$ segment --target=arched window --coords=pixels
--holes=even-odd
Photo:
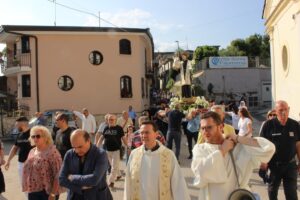
[[[132,98],[133,94],[132,96],[132,90],[131,77],[127,76],[122,76],[120,79],[120,88],[121,98]]]
[[[129,40],[125,39],[121,39],[119,42],[119,50],[120,54],[124,54],[131,55],[131,42]]]

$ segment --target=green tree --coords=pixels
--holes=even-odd
[[[198,46],[195,50],[193,56],[194,61],[195,59],[195,64],[196,64],[201,60],[206,57],[214,56],[218,56],[219,54],[219,46],[210,46],[206,45],[204,46]]]
[[[259,56],[262,58],[269,58],[270,56],[270,50],[269,39],[268,35],[264,35],[254,34],[245,39],[236,39],[231,42],[230,45],[225,48],[220,50],[219,53],[220,56],[247,56],[252,57]]]

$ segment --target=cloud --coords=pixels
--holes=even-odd
[[[113,24],[120,27],[141,28],[149,28],[152,30],[156,31],[167,32],[174,29],[179,29],[183,28],[183,25],[179,24],[170,23],[166,22],[162,22],[162,21],[157,19],[149,12],[141,9],[135,8],[135,9],[124,11],[122,11],[115,13],[106,12],[100,13],[102,19],[105,19],[101,21],[101,26],[112,26],[112,23]],[[96,17],[88,16],[85,25],[88,26],[96,26],[100,23]],[[104,20],[108,21],[109,23],[105,22]]]

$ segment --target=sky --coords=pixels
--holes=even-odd
[[[155,50],[160,52],[177,50],[177,40],[179,47],[183,49],[195,50],[196,46],[207,45],[219,45],[225,49],[233,39],[244,38],[256,33],[261,34],[265,33],[264,21],[262,18],[264,0],[187,0],[183,1],[173,0],[56,0],[56,15],[54,0],[0,0],[0,25],[46,25],[53,26],[55,21],[57,26],[99,26],[98,14],[100,11],[100,17],[104,19],[100,21],[100,25],[104,27],[112,27],[107,21],[119,27],[149,28],[154,40]],[[94,16],[89,14],[78,12],[57,4],[60,4],[94,14]],[[0,43],[0,51],[5,47]]]

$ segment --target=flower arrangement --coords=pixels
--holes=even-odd
[[[176,104],[181,104],[181,110],[184,112],[188,112],[195,108],[199,105],[203,106],[204,108],[208,108],[209,104],[209,102],[204,98],[206,97],[200,96],[202,97],[198,96],[193,98],[195,98],[195,99],[194,103],[188,103],[177,97],[174,97],[170,99],[170,105],[169,105],[171,109],[174,109]]]

